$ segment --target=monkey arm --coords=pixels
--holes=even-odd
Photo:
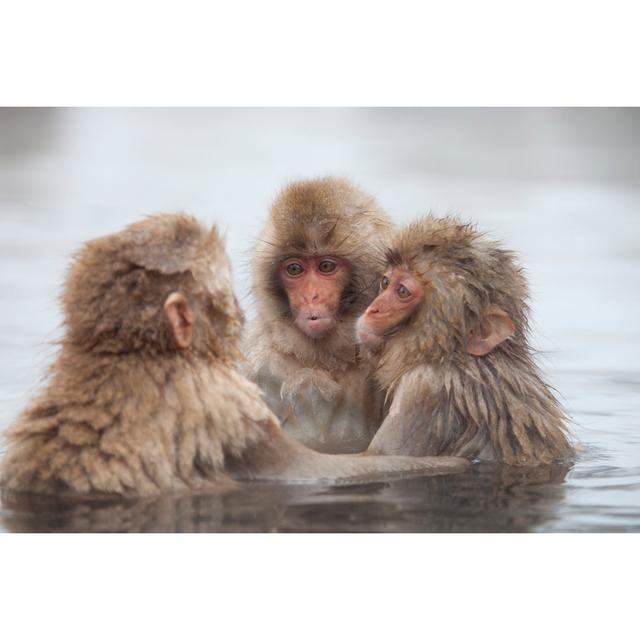
[[[423,456],[429,455],[434,456],[453,453],[450,440],[455,438],[456,430],[443,411],[443,403],[439,401],[442,392],[433,371],[426,368],[420,368],[405,375],[396,390],[389,412],[374,437],[367,450],[367,454]],[[457,449],[454,455],[463,455]]]
[[[227,469],[234,478],[250,480],[265,480],[304,484],[327,483],[364,483],[373,481],[411,476],[439,475],[464,472],[471,466],[464,458],[450,457],[416,457],[360,455],[332,455],[316,452],[306,447],[281,430],[275,422],[267,426],[271,437],[245,451],[241,458],[228,462]]]
[[[356,483],[410,475],[436,475],[462,472],[469,468],[469,462],[462,458],[450,457],[413,457],[358,455],[331,455],[317,452],[307,447],[283,431],[277,418],[266,406],[256,385],[238,375],[233,373],[236,391],[242,394],[242,401],[233,403],[241,409],[241,415],[247,431],[253,433],[252,437],[245,440],[243,448],[235,452],[230,451],[225,457],[225,470],[236,479],[281,481],[293,483],[316,483],[333,482]]]
[[[426,407],[424,411],[416,410],[406,413],[390,413],[383,422],[367,449],[367,454],[386,455],[405,455],[414,456],[438,454],[438,448],[429,428],[431,412]]]

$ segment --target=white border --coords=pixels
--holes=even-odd
[[[93,105],[97,106],[200,105],[317,105],[478,105],[632,105],[640,103],[637,73],[638,48],[636,2],[617,0],[602,3],[589,0],[484,1],[350,0],[286,0],[184,1],[114,0],[107,2],[22,0],[3,7],[0,24],[1,103],[7,105]]]
[[[105,2],[23,1],[3,8],[0,26],[1,104],[10,105],[627,105],[639,104],[637,23],[632,2],[465,2],[320,2],[143,2],[115,0]],[[637,630],[638,537],[634,535],[314,536],[6,536],[0,537],[0,627],[7,638],[144,638],[209,636],[298,638],[434,636],[438,638],[463,637],[626,637]]]
[[[589,638],[630,638],[637,630],[637,578],[640,568],[637,535],[528,535],[508,534],[486,535],[190,535],[7,535],[0,538],[2,629],[5,638],[172,638],[205,637],[240,638],[441,638],[476,637],[533,639],[562,637]]]

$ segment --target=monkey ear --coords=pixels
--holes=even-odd
[[[193,332],[194,314],[190,308],[187,300],[184,295],[178,292],[173,292],[168,297],[164,305],[164,311],[170,327],[176,346],[181,349],[186,349],[191,345]]]
[[[476,356],[483,356],[489,353],[496,347],[515,333],[515,328],[513,322],[508,314],[500,308],[494,305],[491,305],[485,309],[480,324],[469,332],[467,340],[467,352]]]

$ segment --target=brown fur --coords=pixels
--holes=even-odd
[[[274,202],[269,219],[255,247],[252,268],[257,315],[259,319],[252,328],[262,334],[253,338],[259,345],[251,346],[252,351],[260,351],[256,359],[260,365],[273,353],[294,356],[302,366],[335,373],[355,364],[355,351],[353,337],[353,323],[375,293],[375,287],[385,245],[391,236],[392,226],[387,216],[373,198],[343,179],[326,178],[294,183],[285,188]],[[319,343],[309,339],[296,328],[292,321],[286,296],[275,274],[276,267],[284,258],[297,252],[311,255],[330,254],[351,261],[353,271],[342,300],[340,330]]]
[[[334,434],[321,434],[322,425],[312,426],[292,426],[289,431],[312,446],[337,451],[343,443],[332,441],[341,418],[356,406],[355,413],[363,417],[361,450],[366,446],[382,419],[382,397],[368,380],[368,371],[359,358],[354,338],[355,320],[374,296],[385,247],[391,236],[392,225],[388,217],[372,197],[342,178],[326,178],[293,183],[282,190],[272,207],[269,219],[255,247],[252,266],[256,316],[250,328],[246,348],[250,376],[265,389],[271,406],[288,429],[292,420],[304,421],[303,413],[315,413],[307,395],[310,389],[327,410],[325,421],[335,424]],[[337,328],[325,338],[315,340],[308,337],[295,325],[286,295],[277,276],[278,265],[287,257],[300,254],[311,256],[329,255],[346,260],[352,265],[351,277],[342,295]],[[347,399],[342,391],[346,387],[355,389]]]
[[[318,455],[284,437],[277,420],[262,401],[258,388],[235,371],[243,319],[231,288],[228,261],[216,229],[206,230],[193,218],[182,215],[160,215],[133,225],[121,232],[89,242],[76,257],[68,275],[63,298],[66,320],[60,354],[50,370],[48,385],[22,413],[7,434],[8,450],[2,462],[1,483],[8,490],[54,493],[156,494],[170,490],[206,488],[229,481],[231,471],[234,476],[307,482],[320,479],[361,479],[371,473],[432,472],[463,469],[457,461],[450,459],[448,466],[427,460],[420,463],[362,464],[358,460]],[[193,337],[188,348],[178,348],[163,305],[173,291],[184,295],[194,316]]]
[[[573,452],[567,436],[567,418],[535,364],[528,342],[528,293],[526,279],[513,254],[455,218],[438,219],[428,216],[408,226],[397,234],[388,253],[388,266],[407,265],[426,289],[425,300],[413,315],[387,338],[377,357],[377,379],[394,398],[389,414],[372,443],[370,451],[400,454],[486,456],[513,465],[532,465],[568,459]],[[477,357],[467,353],[468,332],[478,326],[489,305],[499,306],[511,317],[515,333],[485,356]]]

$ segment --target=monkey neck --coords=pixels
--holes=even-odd
[[[355,322],[353,318],[343,319],[332,333],[323,339],[313,340],[307,336],[290,320],[281,318],[271,322],[264,326],[263,322],[256,321],[252,327],[251,332],[254,341],[250,337],[249,342],[255,341],[266,345],[266,349],[260,349],[264,356],[264,363],[258,358],[258,368],[267,365],[269,354],[274,352],[286,357],[294,358],[302,367],[319,368],[331,373],[343,372],[357,365],[357,351],[354,338]]]
[[[98,354],[65,346],[52,369],[54,377],[49,389],[66,391],[70,398],[85,396],[97,405],[103,402],[114,412],[128,409],[129,405],[136,405],[136,410],[144,413],[157,414],[191,404],[195,413],[205,413],[208,409],[210,393],[206,386],[207,382],[215,386],[219,382],[218,378],[235,369],[232,363],[226,359],[200,355],[189,352],[180,352],[149,355],[143,352],[133,352],[122,354]],[[151,403],[142,402],[142,398],[155,398],[163,400],[159,406],[153,407]]]

